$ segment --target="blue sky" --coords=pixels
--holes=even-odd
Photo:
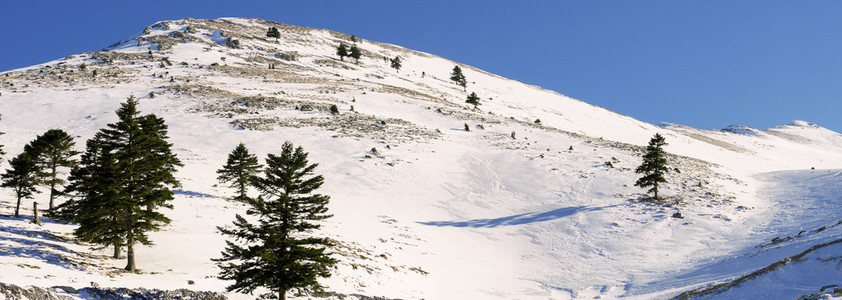
[[[401,1],[165,1],[150,0],[144,1],[9,1],[0,12],[0,40],[0,71],[23,67],[86,51],[98,50],[137,33],[157,21],[186,18],[255,17],[302,26],[329,29],[438,55],[530,84],[537,85],[650,123],[671,122],[706,129],[717,129],[736,123],[764,129],[798,119],[816,123],[840,133],[842,129],[842,1]]]

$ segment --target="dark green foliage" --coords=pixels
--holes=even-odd
[[[281,35],[279,31],[276,27],[272,27],[268,29],[267,33],[267,37],[269,37],[276,38],[276,39],[281,37]]]
[[[8,187],[13,189],[17,199],[17,203],[14,216],[15,218],[19,217],[19,212],[22,198],[31,199],[33,194],[40,192],[35,188],[38,182],[37,177],[37,167],[34,159],[27,152],[23,152],[10,161],[11,169],[6,169],[4,174],[0,175],[3,181],[1,187]]]
[[[465,77],[462,72],[461,68],[457,65],[458,66],[455,66],[451,74],[450,80],[454,81],[456,84],[462,86],[464,90],[465,89],[467,84],[467,81]]]
[[[116,160],[113,153],[104,148],[103,133],[99,132],[96,136],[86,142],[86,150],[82,155],[78,166],[71,170],[68,185],[65,192],[73,198],[58,206],[53,214],[56,219],[71,221],[80,224],[73,232],[79,240],[93,244],[95,249],[100,249],[110,246],[114,246],[114,259],[119,258],[119,251],[124,244],[125,228],[118,226],[121,219],[125,217],[118,208],[122,204],[119,198],[121,186],[119,179],[119,173]]]
[[[473,92],[467,97],[466,103],[474,105],[474,109],[476,109],[478,105],[481,105],[480,100],[480,98],[475,94],[477,93]]]
[[[344,57],[349,56],[350,56],[349,50],[347,46],[343,43],[341,43],[337,48],[337,54],[340,58],[340,60],[344,61]]]
[[[541,125],[541,121],[540,119],[536,119],[534,122],[534,124],[539,125]]]
[[[29,153],[36,163],[38,169],[37,173],[39,184],[49,187],[50,191],[49,196],[49,210],[53,210],[55,197],[62,194],[56,188],[65,184],[66,182],[61,176],[59,168],[71,168],[76,166],[77,162],[73,157],[80,153],[73,149],[75,143],[72,137],[64,131],[59,129],[51,129],[38,137],[25,147],[24,151]]]
[[[120,238],[120,242],[95,240],[91,241],[102,246],[116,245],[114,254],[117,254],[119,245],[125,245],[127,249],[127,263],[126,270],[135,270],[134,243],[151,245],[146,232],[158,230],[162,226],[171,220],[157,210],[162,207],[173,208],[168,202],[173,199],[173,193],[169,188],[178,186],[179,182],[174,177],[175,169],[182,164],[171,151],[171,144],[167,142],[167,126],[162,119],[152,114],[140,116],[135,98],[130,96],[127,101],[117,110],[118,122],[109,124],[96,135],[95,142],[88,142],[88,152],[84,156],[104,159],[87,159],[80,168],[71,171],[71,189],[79,199],[71,200],[59,215],[77,222],[82,226],[96,227],[92,232],[111,230]],[[100,215],[90,219],[72,215],[76,213],[86,213],[90,209],[101,209]],[[100,200],[107,195],[108,206],[104,207]],[[114,179],[113,184],[103,183],[104,179]],[[86,173],[107,175],[84,176]],[[99,162],[105,166],[97,166]]]
[[[394,57],[396,58],[390,59],[391,67],[395,69],[399,72],[399,71],[402,66],[402,61],[400,57],[398,56]]]
[[[360,58],[361,58],[361,51],[356,45],[352,45],[349,50],[350,52],[349,56],[355,59],[355,62],[358,63]]]
[[[323,287],[318,283],[317,277],[330,277],[329,268],[337,262],[324,251],[332,244],[329,239],[316,237],[311,234],[321,226],[315,222],[331,217],[327,212],[328,196],[313,193],[325,182],[322,176],[312,176],[317,164],[309,164],[306,154],[300,146],[294,149],[290,142],[285,142],[280,155],[268,155],[263,177],[256,178],[254,184],[261,194],[257,199],[248,201],[250,206],[246,212],[255,223],[250,223],[243,216],[237,215],[232,227],[218,228],[222,234],[235,239],[228,242],[221,259],[213,259],[221,269],[219,279],[236,281],[226,290],[250,293],[260,286],[271,291],[261,297],[271,299],[285,299],[287,290],[305,293],[322,291]]]
[[[659,199],[658,194],[659,183],[667,182],[663,175],[668,171],[666,158],[666,154],[662,147],[667,145],[664,138],[659,134],[657,132],[654,137],[650,140],[645,153],[643,157],[643,161],[641,165],[635,169],[635,173],[643,174],[643,177],[639,178],[634,185],[643,188],[650,187],[648,191],[654,193],[654,199]]]
[[[470,131],[470,128],[468,124],[466,122],[464,125],[464,129],[466,132]]]
[[[340,113],[338,107],[334,104],[333,103],[330,107],[330,111],[332,115],[333,114],[336,115]]]
[[[354,36],[356,35],[351,35],[350,40],[353,42],[351,43],[356,43],[358,39]]]
[[[255,175],[259,172],[261,167],[256,156],[250,153],[244,144],[240,143],[228,156],[226,164],[221,169],[217,170],[217,179],[221,182],[230,184],[229,186],[237,189],[237,196],[233,199],[245,202],[250,199],[247,195],[247,188],[251,183]]]

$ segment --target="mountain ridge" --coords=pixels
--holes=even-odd
[[[114,119],[113,110],[131,93],[139,98],[141,110],[165,117],[176,152],[185,164],[178,174],[184,185],[175,199],[174,224],[151,238],[160,245],[140,249],[138,264],[150,273],[107,275],[118,262],[96,257],[85,274],[45,260],[0,254],[0,264],[37,266],[41,269],[20,267],[12,276],[0,278],[18,284],[50,284],[49,272],[63,275],[66,284],[107,279],[108,285],[222,291],[209,259],[217,256],[223,242],[214,230],[245,209],[241,204],[226,200],[230,190],[216,186],[214,171],[221,166],[228,151],[241,140],[262,157],[286,139],[305,147],[326,177],[325,192],[334,199],[330,208],[336,216],[327,222],[323,233],[338,241],[339,267],[327,284],[337,292],[412,298],[579,298],[591,295],[654,298],[686,286],[676,284],[636,294],[638,287],[654,285],[699,267],[699,263],[736,253],[757,244],[757,240],[791,234],[792,224],[768,227],[781,212],[760,192],[768,184],[754,175],[778,170],[842,168],[842,135],[801,121],[748,135],[680,126],[659,127],[594,105],[429,54],[366,40],[357,41],[364,54],[359,63],[340,60],[334,53],[339,43],[353,43],[345,33],[282,24],[280,39],[265,38],[267,28],[281,23],[256,19],[228,18],[205,20],[189,19],[158,22],[108,51],[88,52],[32,67],[0,73],[0,107],[4,149],[12,155],[43,130],[61,127],[77,138],[77,145]],[[664,188],[668,205],[652,205],[633,184],[643,145],[657,132],[667,137],[672,171]],[[59,245],[74,251],[66,253],[32,245],[57,242],[40,240],[14,233],[25,229],[66,235],[73,225],[49,224],[42,228],[2,218],[0,242],[11,249],[27,249],[44,257],[60,255],[71,261],[84,260],[85,245]],[[462,66],[469,83],[466,90],[447,80],[454,65]],[[481,96],[479,110],[463,102],[471,91]],[[207,246],[192,255],[180,247],[186,241]],[[397,55],[405,62],[398,73],[385,60]],[[8,208],[8,196],[0,199],[0,212]],[[339,107],[339,115],[328,112],[331,104]],[[684,219],[670,217],[680,211]]]

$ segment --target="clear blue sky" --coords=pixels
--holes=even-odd
[[[652,123],[672,122],[705,129],[722,128],[734,122],[762,129],[798,119],[813,122],[838,132],[842,129],[842,1],[434,1],[303,1],[198,1],[146,1],[6,1],[0,15],[0,71],[23,67],[90,50],[98,50],[137,33],[157,21],[186,18],[255,17],[302,26],[331,29],[367,39],[395,44],[434,54],[530,84],[536,85]]]

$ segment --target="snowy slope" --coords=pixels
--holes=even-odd
[[[252,19],[228,18],[216,20],[188,19],[156,23],[137,36],[98,52],[88,52],[37,66],[0,73],[0,129],[8,160],[37,135],[56,127],[77,136],[78,148],[99,129],[116,120],[114,111],[131,93],[141,99],[140,110],[165,118],[176,152],[185,165],[177,174],[183,184],[168,214],[174,223],[151,236],[156,245],[138,250],[139,275],[119,272],[124,261],[107,259],[108,250],[96,251],[64,239],[74,226],[48,222],[40,227],[12,217],[0,217],[0,281],[20,285],[85,287],[94,281],[103,286],[223,291],[225,284],[214,277],[218,271],[209,259],[218,257],[224,242],[215,227],[227,225],[245,206],[225,199],[234,191],[216,185],[215,172],[239,141],[261,157],[278,151],[284,140],[303,146],[326,179],[322,192],[331,196],[330,211],[336,216],[325,223],[322,233],[340,242],[335,251],[340,262],[332,277],[323,281],[331,291],[398,298],[425,299],[642,297],[660,298],[750,272],[820,239],[781,248],[748,264],[725,267],[728,258],[749,255],[757,244],[835,222],[836,194],[808,197],[812,207],[790,199],[789,188],[822,189],[839,181],[837,176],[795,181],[800,175],[757,175],[774,171],[842,168],[842,135],[803,121],[764,130],[701,130],[674,124],[656,126],[552,92],[462,65],[469,86],[464,90],[447,79],[456,62],[392,45],[361,39],[362,59],[340,61],[334,53],[340,42],[351,43],[347,34]],[[673,172],[664,193],[671,198],[667,207],[642,201],[644,190],[633,186],[642,148],[656,132],[666,136]],[[10,215],[15,207],[12,193],[0,193],[0,215]],[[482,104],[477,111],[463,101],[471,91],[480,95]],[[390,67],[386,59],[399,56],[405,61],[399,73]],[[282,38],[264,37],[269,26],[279,27]],[[337,117],[326,110],[333,103],[341,109]],[[35,199],[43,207],[47,199],[39,194]],[[821,285],[804,288],[816,293]],[[250,298],[228,292],[231,298]],[[670,217],[680,211],[684,219]]]

